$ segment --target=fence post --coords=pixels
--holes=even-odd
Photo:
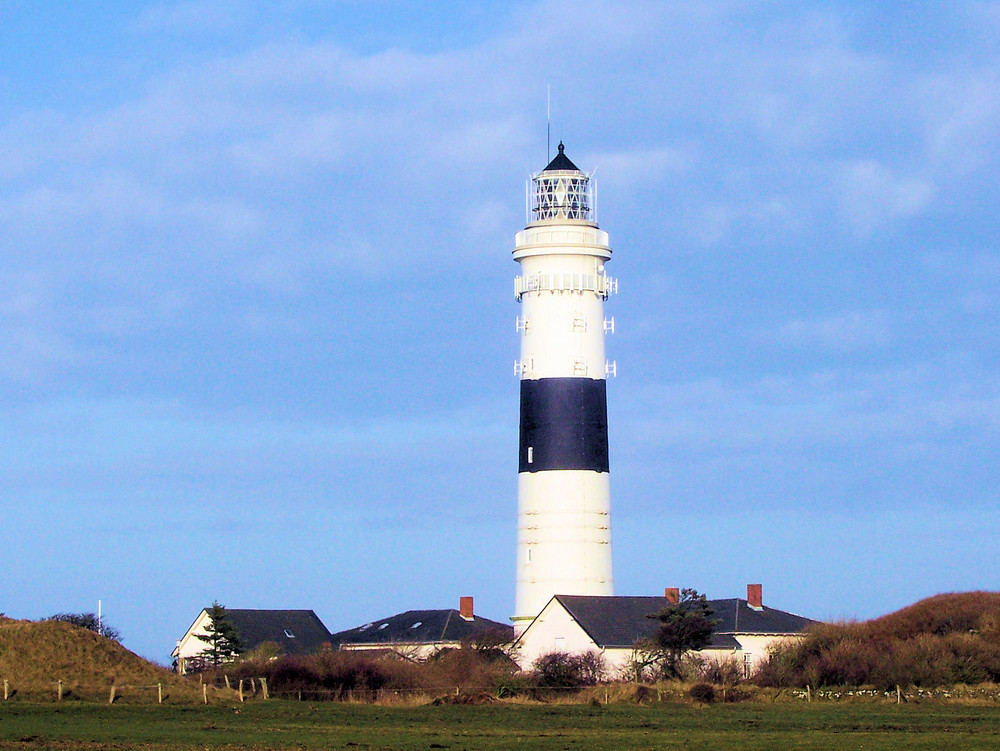
[[[897,704],[901,704],[902,702],[902,693],[900,685],[897,684],[896,688],[897,700]]]
[[[58,701],[62,701],[63,697],[63,680],[58,680],[57,699]]]
[[[162,688],[162,683],[158,683],[157,685],[158,693],[158,704],[162,704],[163,699]]]
[[[251,685],[251,689],[255,695],[257,691],[255,679],[252,676],[250,679]],[[261,680],[263,681],[263,677]]]
[[[4,701],[7,701],[9,697],[9,684],[8,679],[3,679],[3,687]]]
[[[224,674],[224,678],[227,689],[231,689],[232,688],[228,674]]]
[[[204,704],[208,705],[207,688],[207,684],[203,683],[202,685],[203,693],[203,698]]]
[[[811,688],[809,684],[807,684],[807,702],[811,702],[812,701]]]
[[[244,679],[240,678],[238,684],[239,700],[242,704],[244,701],[244,696],[243,691]]]
[[[109,700],[109,704],[113,704],[115,700],[116,692],[116,687],[113,683],[110,690]]]
[[[263,698],[265,700],[269,699],[267,684],[265,676],[260,678],[261,683]]]

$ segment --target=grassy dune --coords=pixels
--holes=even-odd
[[[815,686],[872,685],[883,689],[895,686],[932,686],[1000,682],[1000,594],[992,591],[937,595],[885,616],[861,623],[823,625],[816,628],[805,638],[776,652],[756,677],[761,684],[774,686]]]
[[[18,698],[50,696],[55,692],[58,681],[62,681],[67,697],[106,695],[110,686],[154,686],[159,683],[175,692],[186,691],[194,698],[197,689],[170,671],[149,662],[129,651],[118,643],[68,623],[52,621],[31,622],[2,618],[0,622],[0,680],[6,680]]]

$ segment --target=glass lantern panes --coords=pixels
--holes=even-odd
[[[592,221],[592,191],[589,176],[579,172],[542,172],[532,177],[534,188],[531,197],[531,221],[537,221],[563,219]]]

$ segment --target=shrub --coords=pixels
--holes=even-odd
[[[512,691],[516,688],[511,677],[515,671],[513,663],[496,659],[495,655],[470,648],[443,651],[429,659],[419,662],[389,650],[365,652],[346,651],[326,652],[311,655],[285,656],[273,660],[257,655],[226,666],[224,670],[231,678],[265,677],[272,693],[276,695],[298,693],[313,699],[343,700],[349,697],[357,698],[376,697],[380,691],[437,691],[459,687],[463,694],[487,692],[491,694],[507,683]]]
[[[714,684],[729,686],[739,683],[744,677],[744,670],[742,662],[733,656],[721,659],[706,659],[702,660],[696,672],[697,680]]]
[[[604,677],[605,669],[603,657],[598,653],[592,651],[587,653],[573,654],[562,652],[552,652],[541,656],[534,661],[532,665],[534,671],[535,685],[542,688],[554,688],[573,689],[596,684]]]
[[[959,595],[939,595],[870,622],[819,626],[802,639],[779,645],[757,671],[753,681],[765,686],[797,686],[872,685],[888,691],[898,685],[929,687],[958,683],[972,684],[1000,679],[1000,594],[978,592]]]
[[[689,691],[689,697],[697,702],[706,704],[714,702],[716,697],[715,689],[710,683],[700,682],[693,685]]]
[[[58,613],[49,617],[47,620],[66,622],[93,632],[114,641],[121,642],[121,634],[119,630],[109,625],[93,613]]]

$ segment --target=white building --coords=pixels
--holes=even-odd
[[[312,610],[278,610],[232,609],[226,608],[226,617],[238,633],[243,644],[244,653],[253,651],[266,642],[276,645],[280,652],[286,654],[306,654],[332,648],[331,634]],[[197,637],[206,635],[206,628],[211,622],[208,609],[203,609],[176,645],[171,655],[175,662],[177,671],[182,674],[199,669],[204,661],[200,656],[208,648],[208,643]]]
[[[636,645],[640,640],[654,637],[658,624],[655,615],[677,600],[677,589],[668,589],[664,597],[592,596],[554,595],[515,643],[518,665],[527,670],[538,657],[553,652],[580,653],[592,651],[602,654],[610,676],[627,676]],[[769,648],[778,641],[801,637],[817,621],[762,605],[761,585],[748,585],[748,599],[708,600],[718,622],[711,643],[699,654],[712,659],[736,658],[748,676],[766,656]]]
[[[404,657],[420,660],[429,657],[444,649],[462,648],[463,643],[473,643],[486,638],[493,644],[509,643],[513,636],[511,626],[475,614],[473,596],[462,596],[459,602],[459,609],[412,610],[372,621],[357,627],[333,634],[332,639],[336,649],[352,651],[390,651]]]

